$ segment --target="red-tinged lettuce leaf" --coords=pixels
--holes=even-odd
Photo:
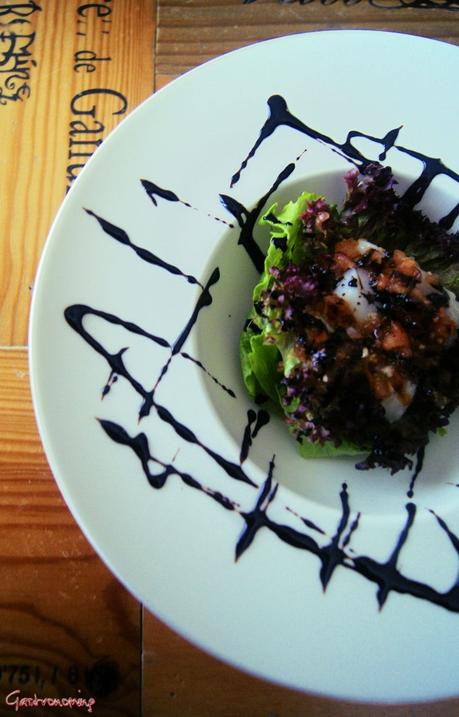
[[[254,304],[247,328],[241,336],[240,347],[243,378],[249,394],[255,401],[265,397],[285,418],[302,457],[313,458],[368,454],[356,467],[362,469],[384,466],[392,473],[412,464],[410,457],[424,450],[430,432],[443,432],[450,414],[459,403],[458,341],[443,355],[437,371],[423,380],[412,403],[401,419],[389,424],[381,413],[381,406],[361,395],[359,419],[342,402],[347,394],[338,392],[332,401],[329,392],[325,404],[320,403],[321,391],[313,395],[308,384],[294,379],[301,366],[296,341],[304,319],[297,311],[307,311],[307,304],[314,299],[314,282],[320,261],[337,240],[363,238],[392,252],[399,248],[414,258],[424,270],[437,274],[445,287],[459,296],[459,234],[449,233],[439,224],[432,222],[419,211],[413,210],[408,201],[396,195],[391,169],[369,164],[360,172],[352,171],[347,174],[348,194],[341,214],[318,195],[306,192],[280,210],[275,204],[266,212],[260,223],[270,228],[271,238],[262,275],[253,293]],[[293,308],[300,320],[295,324],[290,315]],[[356,436],[361,436],[366,445],[355,445]]]
[[[354,238],[362,237],[375,244],[391,251],[400,249],[414,258],[425,271],[429,271],[438,275],[443,285],[459,298],[459,232],[449,232],[438,223],[430,220],[419,210],[414,210],[406,199],[396,194],[396,183],[389,168],[376,164],[371,164],[360,171],[352,170],[346,174],[348,192],[342,211],[345,232]]]

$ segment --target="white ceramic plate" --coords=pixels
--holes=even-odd
[[[292,36],[252,46],[213,61],[180,78],[139,107],[100,148],[70,192],[51,231],[35,285],[31,324],[31,369],[34,401],[44,445],[59,486],[79,524],[107,564],[141,601],[176,630],[211,653],[250,672],[293,687],[341,698],[392,701],[435,699],[458,694],[459,624],[458,550],[459,514],[457,420],[446,438],[432,441],[421,473],[410,493],[411,471],[391,477],[382,471],[357,472],[353,460],[300,460],[283,426],[273,418],[264,426],[263,413],[246,398],[239,373],[238,340],[255,282],[263,238],[249,227],[267,201],[291,199],[305,188],[340,199],[350,155],[389,163],[399,177],[401,191],[434,171],[418,198],[435,220],[453,211],[459,200],[458,92],[459,50],[453,46],[404,35],[338,31]]]

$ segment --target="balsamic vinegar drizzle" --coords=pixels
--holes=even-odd
[[[377,138],[358,131],[349,131],[345,143],[339,143],[327,135],[308,126],[290,112],[284,98],[278,95],[273,95],[268,100],[269,116],[262,128],[258,138],[247,156],[243,161],[239,169],[233,176],[231,180],[231,188],[239,181],[242,173],[247,167],[249,161],[253,158],[263,142],[272,135],[279,126],[286,126],[302,133],[314,140],[326,145],[354,164],[362,166],[371,162],[364,155],[355,148],[351,141],[355,137],[367,138],[383,145],[383,157],[394,145],[395,140],[398,134],[398,130],[392,130],[383,138]]]
[[[95,315],[113,324],[123,326],[127,331],[144,337],[165,348],[170,348],[169,343],[164,339],[147,332],[135,324],[121,319],[114,315],[79,303],[65,308],[64,315],[68,323],[94,350],[105,358],[109,364],[111,371],[109,379],[102,392],[103,397],[110,389],[112,375],[122,376],[128,380],[132,387],[144,400],[144,405],[148,403],[150,394],[126,369],[123,359],[123,355],[127,350],[127,346],[114,354],[110,354],[107,349],[93,337],[91,333],[87,331],[83,324],[84,318],[88,315]]]
[[[202,285],[195,277],[170,264],[151,252],[132,243],[126,232],[87,209],[87,213],[95,218],[106,234],[134,252],[142,261],[187,281],[201,290],[191,315],[173,343],[113,314],[81,304],[70,305],[64,312],[67,322],[109,365],[110,375],[102,391],[102,398],[106,396],[119,377],[124,378],[142,399],[139,420],[148,415],[152,409],[183,441],[198,446],[228,477],[257,489],[258,493],[254,508],[248,511],[220,492],[204,485],[194,477],[152,455],[148,438],[143,431],[132,437],[122,426],[109,420],[98,419],[102,429],[113,442],[131,449],[140,461],[144,475],[153,489],[161,489],[173,474],[188,487],[200,491],[226,510],[236,512],[244,522],[244,527],[235,547],[235,560],[239,559],[253,543],[259,530],[268,529],[285,544],[316,556],[319,562],[319,579],[325,592],[337,567],[352,570],[377,586],[376,599],[381,610],[391,592],[409,595],[454,612],[459,612],[459,577],[447,592],[440,593],[429,585],[405,576],[398,565],[400,556],[415,521],[417,507],[411,500],[405,505],[406,519],[388,560],[383,563],[365,555],[357,555],[350,546],[353,536],[359,528],[360,512],[352,517],[347,485],[343,483],[340,495],[341,513],[335,534],[324,544],[320,544],[309,534],[275,521],[268,514],[269,508],[276,498],[279,484],[274,482],[275,456],[271,459],[266,480],[258,487],[249,477],[242,466],[258,433],[269,422],[269,414],[262,409],[248,411],[246,425],[243,430],[238,463],[221,456],[196,435],[189,427],[178,421],[168,408],[155,399],[156,388],[177,356],[191,361],[207,374],[230,397],[235,398],[235,392],[221,383],[201,362],[182,350],[202,310],[212,304],[211,288],[219,282],[220,270],[215,268],[206,284]],[[406,191],[405,197],[413,207],[420,201],[436,176],[445,175],[459,183],[459,176],[440,161],[396,144],[402,127],[391,130],[380,138],[355,130],[349,132],[344,142],[339,142],[304,123],[290,112],[283,97],[275,95],[268,99],[269,116],[252,148],[232,178],[230,186],[234,187],[261,145],[281,126],[287,126],[326,146],[357,167],[362,167],[371,162],[353,144],[353,139],[364,138],[381,145],[380,161],[384,160],[390,150],[395,149],[420,160],[423,166],[421,174]],[[145,388],[126,368],[122,357],[129,347],[124,347],[112,354],[84,327],[84,318],[93,315],[153,342],[166,352],[167,357],[152,388]],[[264,257],[253,236],[253,230],[266,201],[294,171],[296,163],[289,163],[277,177],[267,192],[250,211],[234,197],[220,193],[221,201],[228,212],[234,216],[240,229],[238,241],[257,270],[262,271]],[[176,193],[143,179],[141,184],[154,205],[158,206],[157,198],[193,209],[191,204],[180,199]],[[282,506],[304,526],[327,540],[326,532],[309,518],[300,516],[287,506]],[[431,510],[432,514],[452,545],[459,559],[459,539],[450,529],[444,520]],[[419,451],[407,495],[413,499],[415,482],[422,468],[424,452]],[[450,228],[459,214],[459,203],[440,221],[444,227]],[[212,217],[231,226],[227,221]]]
[[[213,271],[208,281],[204,287],[200,295],[190,318],[172,347],[171,356],[164,365],[156,382],[152,390],[148,395],[139,413],[139,419],[148,415],[153,404],[153,397],[157,387],[166,374],[171,363],[173,357],[179,353],[193,327],[196,322],[200,312],[204,308],[212,303],[212,297],[210,293],[210,288],[220,279],[220,273],[217,266]]]
[[[116,443],[130,447],[136,455],[140,461],[145,475],[150,485],[156,489],[161,489],[166,483],[168,478],[172,475],[176,475],[189,487],[202,491],[214,499],[222,506],[228,510],[237,510],[239,505],[225,496],[220,492],[204,486],[187,473],[181,471],[171,464],[167,464],[152,456],[150,452],[148,440],[145,434],[141,433],[134,437],[130,437],[128,433],[119,425],[110,421],[99,419],[100,424],[108,436]],[[160,470],[158,473],[153,473],[149,465],[150,462],[157,464]]]
[[[112,370],[109,375],[109,377],[105,385],[102,390],[101,399],[103,399],[110,391],[113,385],[118,379],[118,375]]]
[[[249,409],[247,414],[248,420],[244,433],[240,453],[240,463],[242,464],[248,456],[252,442],[262,427],[268,423],[270,419],[269,413],[262,409],[256,412],[253,409]],[[252,430],[252,424],[255,424],[254,428]]]
[[[235,392],[230,388],[226,386],[217,379],[214,375],[209,372],[202,362],[191,356],[187,353],[182,351],[180,354],[182,357],[192,362],[203,370],[205,374],[211,378],[211,380],[224,390],[227,394],[233,398],[237,398]]]
[[[323,535],[325,535],[325,531],[323,530],[312,521],[310,519],[303,517],[289,507],[287,506],[286,508],[287,512],[288,512],[294,515],[302,521],[305,526]]]
[[[201,286],[200,282],[193,276],[185,274],[178,268],[164,261],[149,251],[132,243],[127,233],[122,229],[100,217],[92,211],[87,209],[86,212],[97,220],[104,232],[120,243],[131,248],[137,255],[141,259],[146,262],[159,267],[173,274],[184,277],[189,283]]]
[[[151,456],[147,436],[143,432],[132,438],[120,425],[101,419],[100,424],[109,437],[117,443],[130,447],[140,460],[145,475],[152,488],[161,489],[171,475],[176,475],[189,487],[205,493],[227,510],[237,512],[246,523],[235,548],[235,560],[239,559],[252,544],[259,530],[266,528],[287,544],[316,556],[320,563],[319,575],[324,592],[335,570],[339,567],[349,569],[364,577],[377,585],[376,599],[381,610],[391,591],[425,600],[454,612],[459,612],[459,580],[444,594],[424,583],[411,579],[403,575],[397,566],[401,551],[407,540],[415,519],[416,507],[412,502],[406,505],[407,518],[389,558],[385,563],[377,561],[367,555],[353,556],[350,551],[346,552],[351,536],[358,526],[359,513],[349,527],[350,510],[347,486],[343,484],[341,494],[342,511],[337,530],[331,541],[321,546],[312,537],[289,526],[277,523],[268,516],[267,512],[277,493],[278,484],[273,484],[274,456],[270,462],[268,475],[259,492],[255,506],[251,511],[243,511],[239,505],[219,492],[204,486],[188,473],[181,472],[171,464],[166,464]],[[459,558],[459,540],[449,529],[445,521],[431,511],[450,540]],[[156,463],[160,469],[159,473],[153,473],[149,467],[150,462]]]
[[[225,194],[220,195],[221,200],[225,207],[236,219],[241,229],[238,244],[243,246],[253,263],[258,273],[263,272],[264,260],[264,256],[253,237],[253,230],[257,222],[259,216],[267,200],[292,173],[295,168],[295,163],[290,163],[278,176],[273,184],[267,192],[262,196],[253,209],[249,211],[235,199]]]
[[[179,199],[179,197],[173,191],[161,188],[156,184],[148,180],[142,179],[141,183],[145,190],[147,194],[150,198],[155,206],[159,206],[156,197],[159,197],[167,201],[174,202],[179,202],[183,204],[187,207],[191,208],[191,204],[185,201]]]
[[[143,179],[142,178],[141,183],[143,187],[155,206],[159,206],[156,197],[160,197],[164,200],[172,202],[177,202],[188,208],[199,211],[198,207],[194,207],[188,202],[179,198],[172,190],[164,189],[149,180]],[[220,222],[226,225],[230,228],[234,228],[233,224],[217,216],[208,213],[207,216],[214,219],[215,221]]]
[[[172,355],[179,353],[194,325],[195,324],[202,309],[208,306],[212,303],[212,297],[210,293],[210,288],[220,280],[220,272],[217,266],[213,271],[209,279],[204,287],[200,295],[190,318],[174,344],[172,352]]]
[[[401,146],[395,143],[402,127],[393,129],[380,138],[360,131],[350,131],[343,143],[339,143],[330,137],[307,125],[291,113],[284,98],[278,95],[273,95],[268,100],[269,116],[262,128],[258,138],[237,172],[233,176],[231,182],[232,187],[240,180],[240,176],[263,142],[280,126],[287,126],[306,135],[312,139],[328,146],[357,167],[363,167],[372,161],[364,156],[352,143],[353,138],[362,138],[370,140],[382,146],[382,153],[378,156],[381,161],[385,159],[388,151],[393,148],[421,161],[423,169],[421,174],[406,191],[404,198],[413,206],[420,202],[426,191],[434,179],[440,175],[445,175],[459,183],[459,175],[444,165],[441,160]],[[447,227],[453,226],[451,222]],[[459,208],[455,209],[459,214]]]
[[[354,519],[350,525],[349,528],[347,535],[344,538],[342,542],[342,547],[345,548],[350,543],[353,533],[358,529],[361,513],[359,512]]]
[[[440,517],[432,510],[430,512],[434,515],[438,523],[447,535],[450,540],[453,547],[459,555],[459,541],[458,537],[454,535],[448,527],[445,521]],[[459,583],[459,577],[456,585],[457,587]]]
[[[341,518],[335,535],[329,545],[324,548],[321,557],[320,579],[322,584],[323,590],[325,590],[330,580],[335,569],[340,563],[341,548],[339,546],[344,532],[349,522],[350,512],[349,498],[347,490],[347,486],[344,482],[340,495],[342,510]]]
[[[415,482],[420,473],[422,469],[425,455],[425,447],[423,446],[418,450],[417,455],[415,469],[410,482],[409,488],[407,492],[407,497],[412,499],[414,495],[414,488]]]
[[[155,408],[160,419],[169,424],[180,437],[187,442],[195,444],[201,447],[227,474],[230,477],[253,486],[256,485],[246,474],[240,465],[230,461],[221,456],[198,439],[194,433],[187,427],[176,420],[167,408],[156,403]]]
[[[424,168],[421,174],[411,185],[406,191],[404,198],[412,207],[419,203],[432,182],[437,176],[444,175],[449,177],[459,183],[459,175],[444,165],[440,159],[429,157],[416,151],[405,148],[397,145],[398,150],[416,159],[420,160],[423,164]],[[439,221],[445,222],[445,218]]]
[[[274,456],[270,462],[268,476],[260,492],[254,509],[249,512],[243,512],[241,515],[245,522],[246,526],[237,543],[235,551],[235,558],[237,561],[252,543],[259,529],[263,527],[270,527],[270,522],[266,514],[266,512],[270,504],[274,499],[278,488],[278,483],[272,488],[272,478],[274,467]]]
[[[459,216],[459,202],[448,214],[439,221],[439,223],[443,228],[447,230],[452,228],[456,220]]]

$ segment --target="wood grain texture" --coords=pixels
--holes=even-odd
[[[459,45],[459,31],[458,14],[447,10],[432,9],[375,7],[365,0],[353,5],[345,5],[343,0],[338,0],[332,4],[323,4],[318,0],[302,5],[297,2],[281,3],[277,0],[256,0],[250,4],[244,4],[239,0],[202,0],[196,3],[185,0],[158,0],[158,30],[156,50],[156,88],[162,87],[174,77],[218,55],[258,41],[295,33],[331,29],[370,29],[409,33],[439,39]]]
[[[11,714],[12,708],[5,705],[5,698],[11,691],[19,689],[22,696],[37,694],[43,697],[92,696],[96,701],[96,714],[106,717],[139,717],[141,678],[141,608],[100,561],[74,521],[63,501],[46,462],[35,425],[29,390],[27,356],[26,350],[4,350],[0,352],[0,570],[1,578],[0,607],[0,715]],[[42,715],[56,714],[56,708],[34,708],[33,714]]]
[[[35,275],[38,259],[53,218],[64,196],[69,182],[67,176],[75,177],[96,147],[130,110],[151,94],[153,87],[153,51],[155,4],[152,0],[103,0],[99,3],[88,3],[81,0],[41,0],[38,10],[25,18],[27,24],[8,26],[9,30],[35,36],[29,46],[30,96],[0,104],[0,135],[2,142],[0,161],[0,346],[26,345],[30,287]],[[72,113],[72,100],[80,93],[90,89],[101,90],[76,101],[74,108],[87,114]],[[70,121],[84,121],[89,132],[71,132]],[[121,100],[113,92],[121,93],[127,99],[127,110],[119,115]],[[11,13],[0,18],[5,23],[17,19]],[[96,109],[94,117],[87,113],[93,105]],[[102,59],[91,62],[91,53]],[[0,53],[5,51],[6,43],[0,44]]]
[[[247,717],[351,717],[452,717],[459,713],[459,699],[433,704],[395,706],[359,704],[332,700],[305,694],[265,682],[226,665],[201,651],[171,631],[152,615],[146,613],[143,625],[144,643],[143,666],[144,671],[143,708],[142,717]]]
[[[155,3],[150,0],[101,0],[100,4],[78,0],[25,0],[21,4],[1,1],[0,86],[0,138],[0,317],[0,396],[0,566],[2,582],[0,597],[0,715],[13,713],[5,702],[6,694],[18,689],[22,697],[36,693],[41,697],[93,697],[99,715],[137,717],[140,709],[141,673],[141,608],[96,556],[65,506],[45,460],[35,424],[28,384],[27,352],[15,347],[26,346],[30,293],[39,257],[48,229],[69,184],[110,130],[153,89],[153,41],[155,30]],[[48,715],[63,711],[51,707],[34,707],[33,714]],[[21,59],[27,81],[15,79],[14,67]],[[23,82],[18,100],[9,99]],[[18,57],[6,55],[14,45]]]

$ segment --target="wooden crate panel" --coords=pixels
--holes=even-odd
[[[150,0],[106,0],[90,3],[79,0],[27,0],[21,3],[0,3],[0,21],[3,25],[0,41],[0,136],[2,140],[0,163],[0,315],[0,346],[21,346],[27,344],[27,326],[30,295],[39,256],[53,218],[68,188],[99,144],[129,111],[151,94],[153,87],[153,48],[155,3]]]
[[[19,689],[22,697],[37,695],[48,698],[85,696],[96,700],[95,713],[107,717],[138,717],[141,685],[141,607],[101,562],[68,511],[49,469],[40,444],[32,409],[28,379],[27,351],[19,349],[2,349],[0,355],[0,570],[2,580],[0,599],[0,714],[10,714],[12,709],[4,703],[8,695]],[[47,715],[57,713],[54,708],[35,707],[32,713]]]

